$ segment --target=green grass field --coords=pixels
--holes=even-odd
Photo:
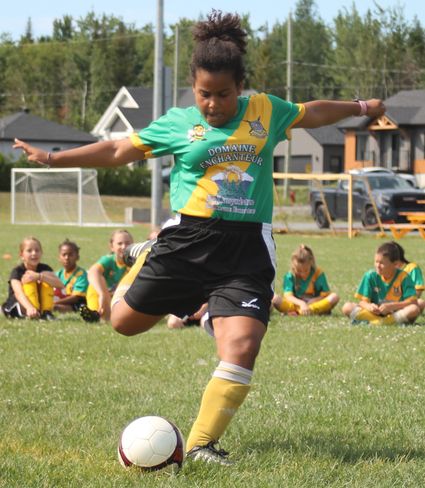
[[[420,317],[417,326],[374,328],[349,325],[338,307],[331,317],[284,318],[274,313],[258,359],[251,392],[222,440],[222,447],[229,450],[237,464],[231,468],[186,463],[177,475],[145,474],[123,469],[117,461],[116,450],[119,434],[125,425],[138,416],[153,414],[165,416],[176,423],[186,436],[195,417],[203,390],[217,362],[213,340],[198,328],[169,331],[163,322],[147,334],[129,338],[120,336],[107,325],[87,325],[76,315],[61,316],[56,322],[8,321],[0,317],[0,488],[87,487],[306,487],[417,487],[425,485],[425,374],[425,316]],[[372,264],[374,249],[383,241],[371,236],[360,236],[350,241],[346,237],[277,235],[278,281],[287,269],[290,253],[301,241],[312,246],[319,265],[325,269],[332,288],[340,294],[342,301],[351,299],[360,277]],[[86,267],[106,252],[110,229],[43,226],[10,226],[2,209],[0,215],[0,254],[14,254],[11,260],[0,259],[0,298],[5,299],[9,272],[17,262],[18,243],[26,234],[40,237],[44,249],[43,261],[57,267],[57,245],[66,237],[77,241],[81,248],[81,264]],[[401,240],[408,257],[425,267],[425,248],[423,239],[414,235]],[[136,239],[144,238],[149,229],[135,226],[132,231]]]

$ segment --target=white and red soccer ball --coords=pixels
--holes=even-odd
[[[136,419],[126,426],[121,435],[118,447],[118,458],[121,464],[125,467],[135,466],[144,471],[153,471],[162,469],[166,467],[181,467],[185,458],[185,442],[182,434],[176,426],[165,418],[157,416],[144,416]]]

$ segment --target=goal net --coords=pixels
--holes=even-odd
[[[104,226],[113,225],[105,211],[99,194],[97,180],[97,171],[93,169],[72,168],[60,169],[17,168],[12,170],[11,181],[11,223],[16,224],[45,224],[91,226]]]

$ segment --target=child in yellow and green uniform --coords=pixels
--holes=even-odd
[[[340,297],[335,293],[331,292],[324,272],[316,266],[314,255],[312,249],[302,243],[294,252],[291,257],[291,270],[284,276],[283,283],[283,296],[275,294],[273,300],[273,304],[276,309],[282,313],[292,315],[301,315],[324,314],[329,313],[338,302]]]
[[[59,246],[59,260],[63,267],[55,273],[62,282],[62,288],[55,288],[55,298],[54,309],[63,312],[67,312],[78,311],[81,306],[86,304],[86,295],[88,284],[87,271],[76,264],[79,259],[79,248],[75,242],[65,239]]]
[[[129,269],[126,265],[123,259],[125,250],[133,241],[131,234],[126,230],[121,229],[113,232],[110,239],[110,247],[111,253],[100,258],[96,263],[92,265],[88,271],[88,275],[89,285],[87,291],[87,306],[80,307],[80,313],[83,319],[88,322],[97,322],[101,318],[105,320],[109,320],[111,311],[111,297],[120,281]]]
[[[54,320],[52,312],[54,303],[53,299],[54,295],[54,287],[62,285],[59,278],[55,275],[51,267],[45,263],[41,263],[42,249],[41,242],[36,238],[31,236],[23,239],[19,248],[19,252],[22,263],[13,269],[10,275],[8,298],[1,308],[5,316],[11,318],[28,318],[32,319],[37,318],[48,320]]]
[[[400,259],[397,264],[399,268],[403,270],[408,273],[413,282],[416,292],[418,303],[422,313],[425,308],[425,300],[421,298],[421,296],[425,288],[424,280],[422,271],[418,264],[407,260],[404,249],[401,245],[394,241],[391,242],[399,250]]]
[[[346,302],[343,307],[343,313],[351,318],[353,324],[361,322],[367,322],[373,325],[385,325],[409,323],[413,323],[420,313],[420,309],[417,302],[415,287],[408,273],[399,268],[400,254],[396,246],[392,243],[385,243],[378,248],[375,254],[375,269],[370,270],[365,273],[354,297],[359,299],[358,303]]]

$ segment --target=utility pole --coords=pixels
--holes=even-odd
[[[157,0],[157,17],[155,39],[154,78],[153,101],[153,120],[155,120],[163,114],[163,41],[163,0]],[[154,227],[159,227],[161,223],[162,215],[162,158],[158,158],[151,166],[151,225]]]
[[[174,60],[174,64],[173,91],[173,106],[176,107],[178,102],[178,89],[179,55],[179,25],[180,24],[176,23],[175,28],[175,43]]]
[[[289,11],[287,23],[287,72],[286,93],[286,97],[287,101],[292,101],[292,18],[291,11]],[[288,138],[286,146],[284,166],[284,173],[289,173],[289,163],[291,156],[291,142]],[[284,198],[286,199],[288,196],[288,178],[284,178]]]

